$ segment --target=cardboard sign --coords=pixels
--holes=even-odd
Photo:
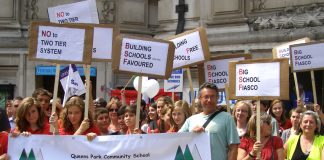
[[[323,64],[324,59],[323,52],[324,42],[316,42],[312,43],[294,45],[290,46],[291,53],[292,69],[295,72],[311,70],[316,70],[323,69],[324,67],[324,62]]]
[[[174,51],[175,47],[172,42],[150,38],[143,38],[128,36],[117,36],[117,45],[114,49],[113,56],[114,61],[112,62],[113,70],[119,72],[129,73],[137,75],[147,76],[152,77],[163,79],[167,78],[171,75],[172,67],[172,60],[174,55]]]
[[[310,39],[306,37],[306,38],[299,39],[294,41],[290,42],[277,46],[272,49],[273,57],[274,58],[290,58],[290,50],[289,46],[291,45],[298,44],[306,43],[310,42]],[[289,62],[290,64],[290,59]]]
[[[249,60],[234,62],[230,62],[229,66],[230,70],[229,74],[230,78],[229,93],[229,99],[256,100],[271,100],[275,99],[288,100],[289,98],[289,70],[288,59],[262,59],[260,60]]]
[[[165,80],[164,81],[164,91],[167,92],[183,92],[183,70],[181,69],[177,69],[179,70],[173,70],[171,75],[169,79]]]
[[[50,22],[63,24],[66,23],[90,23],[99,24],[98,14],[95,0],[85,0],[87,1],[83,1],[75,3],[63,5],[55,6],[57,7],[52,7],[48,8],[48,11]]]
[[[228,70],[229,72],[228,66],[229,62],[234,61],[238,61],[247,59],[251,59],[251,55],[249,54],[230,54],[232,55],[227,55],[211,57],[210,60],[202,64],[198,65],[198,69],[199,83],[200,85],[204,83],[205,82],[209,82],[213,83],[217,85],[218,89],[223,90],[225,89],[225,84],[228,83]]]
[[[112,59],[112,55],[113,45],[114,47],[116,43],[115,40],[115,36],[116,38],[119,33],[119,30],[113,25],[101,24],[92,25],[94,26],[94,37],[93,42],[92,57],[93,61],[111,61]]]
[[[93,41],[93,28],[85,25],[71,24],[57,24],[46,22],[32,22],[30,26],[29,52],[29,59],[32,60],[44,61],[58,63],[70,63],[91,64],[91,53]]]
[[[210,56],[210,55],[207,38],[205,29],[203,28],[197,28],[172,37],[169,37],[168,40],[172,41],[176,47],[173,63],[173,69],[183,68],[186,67],[205,62],[205,61],[209,60]]]

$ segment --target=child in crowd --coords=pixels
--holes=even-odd
[[[187,118],[189,118],[192,114],[189,105],[186,101],[180,100],[176,102],[175,101],[174,107],[175,105],[174,109],[171,109],[171,113],[170,122],[171,127],[168,131],[169,133],[172,132],[178,132],[178,131],[182,126]]]

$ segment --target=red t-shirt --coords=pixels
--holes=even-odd
[[[53,134],[50,132],[50,127],[49,123],[45,123],[44,126],[44,128],[42,129],[38,129],[34,131],[33,131],[29,126],[26,131],[31,133],[32,134],[38,134],[49,135]]]
[[[100,130],[94,125],[92,125],[89,129],[85,131],[82,135],[85,135],[89,133],[96,133],[97,135],[101,135],[100,132]],[[74,131],[65,131],[65,130],[64,128],[60,128],[59,130],[59,134],[62,135],[74,135]]]
[[[272,136],[266,143],[261,151],[261,159],[264,160],[271,160],[271,157],[273,153],[274,159],[275,160],[279,159],[278,158],[278,156],[276,150],[282,148],[283,148],[283,143],[280,137],[276,136]],[[255,140],[251,139],[252,138],[243,137],[240,141],[239,149],[240,148],[244,150],[248,153],[249,153],[252,151]]]
[[[8,141],[8,133],[6,132],[0,132],[0,156],[3,154],[7,153]]]
[[[286,119],[286,121],[287,122],[283,123],[282,122],[277,120],[279,126],[279,130],[281,134],[283,131],[292,127],[292,124],[290,119]]]

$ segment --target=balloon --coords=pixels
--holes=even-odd
[[[137,92],[138,90],[138,86],[139,76],[137,76],[134,78],[133,85]],[[143,87],[146,82],[147,80],[148,82],[148,77],[142,76],[142,94],[143,92]]]
[[[143,75],[142,80],[142,88],[141,92],[143,95],[147,95],[150,98],[154,98],[152,97],[156,96],[159,91],[160,87],[159,88],[159,83],[154,79],[152,79],[148,80],[148,77],[144,77]],[[138,84],[139,76],[135,77],[135,78],[133,82],[134,87],[138,92]]]
[[[151,79],[147,81],[146,80],[143,91],[141,92],[144,94],[151,98],[152,98],[157,95],[158,91],[159,93],[160,86],[159,88],[159,84],[155,79]]]

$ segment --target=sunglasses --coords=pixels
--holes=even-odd
[[[113,111],[117,112],[119,110],[117,109],[109,109],[109,112],[113,112]]]

